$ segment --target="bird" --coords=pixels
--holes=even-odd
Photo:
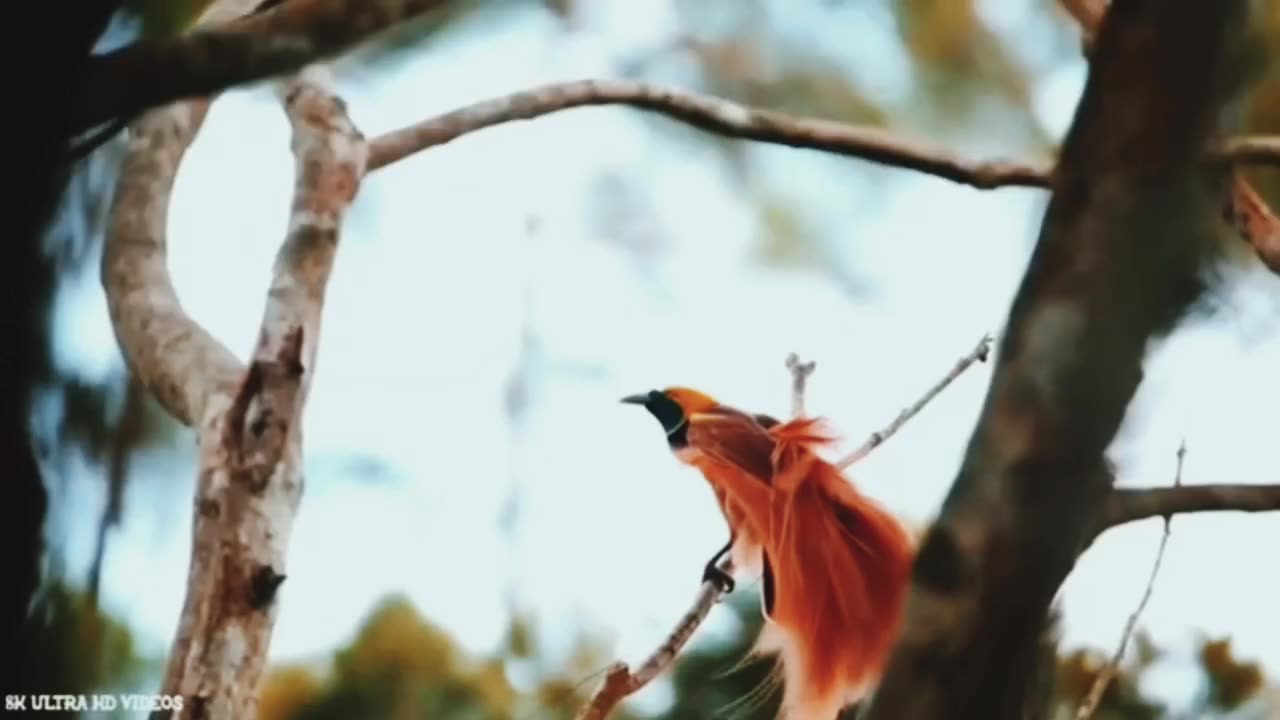
[[[838,441],[826,419],[802,417],[782,422],[766,414],[750,413],[721,403],[703,392],[685,387],[671,387],[623,397],[621,402],[642,406],[660,423],[675,459],[700,471],[712,488],[729,530],[729,541],[708,560],[702,576],[726,593],[734,591],[733,578],[718,566],[727,554],[732,572],[758,574],[761,579],[761,610],[765,621],[751,655],[776,656],[783,690],[779,720],[835,720],[842,709],[867,697],[884,671],[900,626],[915,552],[915,540],[904,524],[880,504],[859,492],[838,468],[821,455]]]

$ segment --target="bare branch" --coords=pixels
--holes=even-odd
[[[792,380],[791,403],[791,414],[794,419],[805,415],[805,400],[807,380],[816,368],[816,361],[802,362],[794,352],[786,357],[785,365],[791,375]]]
[[[386,166],[425,149],[440,145],[476,130],[518,120],[527,120],[571,108],[606,105],[626,105],[656,112],[718,135],[823,151],[916,170],[983,189],[1009,185],[1039,187],[1048,185],[1048,164],[1034,165],[1006,162],[974,162],[922,141],[909,141],[877,128],[855,126],[744,106],[722,99],[624,80],[581,80],[530,89],[470,105],[378,137],[371,142],[370,170]]]
[[[1036,246],[1005,323],[988,395],[945,503],[919,551],[904,621],[892,656],[870,705],[868,720],[978,717],[1001,720],[1024,717],[1036,664],[1031,661],[1053,597],[1087,541],[1114,483],[1106,456],[1140,382],[1150,341],[1166,336],[1202,294],[1204,272],[1224,251],[1216,235],[1222,171],[1208,153],[1247,27],[1247,0],[1126,2],[1123,12],[1109,13],[1094,42],[1089,77],[1055,170],[1053,189]]]
[[[1120,641],[1112,658],[1095,679],[1089,693],[1077,714],[1077,720],[1088,720],[1096,711],[1107,688],[1118,672],[1130,639],[1136,628],[1139,617],[1149,602],[1171,532],[1171,515],[1165,515],[1163,532],[1146,586],[1138,604],[1127,620],[1122,632]],[[1181,444],[1176,454],[1175,488],[1181,487],[1183,466],[1186,450],[1185,439]]]
[[[232,388],[243,370],[240,362],[218,341],[185,313],[176,295],[167,267],[167,226],[169,201],[180,162],[201,126],[209,108],[208,99],[199,99],[149,111],[131,125],[129,143],[114,193],[102,259],[101,276],[115,335],[133,372],[168,412],[186,425],[202,425],[209,396]],[[223,20],[235,0],[216,2],[198,22]]]
[[[1280,511],[1280,485],[1209,484],[1205,485],[1186,485],[1176,488],[1117,488],[1110,494],[1098,532],[1120,525],[1150,518],[1177,514],[1223,511],[1247,512],[1251,513]]]
[[[301,415],[314,370],[322,306],[344,213],[357,192],[367,161],[367,143],[346,115],[344,103],[332,95],[320,70],[307,70],[292,83],[284,106],[292,126],[297,178],[288,235],[279,252],[252,363],[237,384],[211,402],[215,411],[200,433],[200,464],[192,554],[187,594],[165,676],[164,692],[184,697],[183,717],[253,717],[275,615],[277,591],[285,577],[287,543],[302,491]]]
[[[213,94],[230,87],[293,72],[309,64],[336,55],[398,23],[445,5],[445,0],[294,0],[228,24],[161,41],[142,41],[91,59],[72,94],[77,100],[72,112],[73,131],[82,132],[105,122],[178,100]],[[224,11],[209,18],[207,24],[222,24],[231,14]],[[258,4],[239,2],[238,7]]]
[[[911,406],[903,409],[895,419],[885,428],[871,434],[863,444],[836,463],[837,467],[843,470],[862,460],[895,433],[975,362],[987,360],[992,340],[990,334],[984,334],[972,351],[960,359],[946,375]]]
[[[704,582],[693,604],[660,646],[633,673],[625,663],[616,663],[611,666],[600,689],[593,695],[576,716],[576,720],[603,720],[626,697],[636,692],[662,673],[676,658],[695,631],[722,597],[719,587],[713,582]],[[730,567],[727,562],[720,565],[722,570],[728,571]]]

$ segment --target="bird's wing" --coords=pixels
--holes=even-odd
[[[768,484],[773,473],[772,456],[775,442],[768,432],[753,416],[726,408],[718,408],[711,411],[693,414],[689,419],[687,435],[690,446],[713,459],[737,467],[750,476]]]

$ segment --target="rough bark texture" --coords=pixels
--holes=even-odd
[[[153,365],[146,372],[188,373],[171,379],[184,387],[204,385],[206,392],[199,415],[200,453],[192,555],[187,594],[162,691],[185,697],[184,717],[253,717],[275,616],[275,593],[286,577],[286,550],[293,518],[302,494],[301,415],[314,369],[323,300],[337,245],[341,221],[364,175],[368,147],[346,115],[344,106],[316,77],[306,74],[292,85],[286,104],[293,131],[293,146],[297,161],[297,183],[289,234],[280,250],[253,360],[234,387],[201,382],[210,369],[209,358],[166,368]],[[159,347],[170,335],[159,329],[154,335],[133,338],[137,342]]]
[[[872,720],[950,718],[1022,719],[1035,668],[1036,642],[1055,592],[1089,539],[1113,480],[1104,455],[1139,384],[1148,342],[1167,333],[1202,292],[1204,271],[1222,246],[1214,231],[1222,172],[1205,162],[1207,147],[1236,69],[1228,51],[1242,43],[1245,0],[1206,3],[1199,0],[1115,0],[1094,44],[1090,77],[1060,158],[1038,244],[1012,307],[988,395],[960,471],[917,560],[904,631],[868,715]]]
[[[187,316],[176,295],[167,269],[167,244],[168,202],[181,160],[202,123],[209,107],[209,100],[198,100],[147,112],[130,127],[129,147],[116,188],[103,258],[102,275],[114,331],[130,366],[163,407],[186,425],[202,425],[206,406],[213,389],[226,394],[240,376],[240,364],[228,349]]]
[[[103,261],[103,278],[115,331],[133,371],[171,413],[199,431],[199,459],[191,564],[186,597],[164,681],[164,692],[184,696],[183,717],[253,717],[274,619],[276,592],[285,578],[286,547],[302,490],[300,417],[314,367],[325,288],[335,254],[342,217],[355,195],[366,166],[367,146],[346,115],[344,104],[327,91],[324,74],[310,71],[292,83],[286,102],[297,163],[297,180],[289,233],[278,255],[257,344],[248,369],[184,312],[176,297],[166,268],[165,235],[167,206],[181,158],[202,123],[210,101],[198,99],[145,113],[132,127],[129,150],[118,185]],[[217,3],[201,22],[218,22],[252,7],[247,2]]]

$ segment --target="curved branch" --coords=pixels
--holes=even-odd
[[[445,0],[292,0],[229,24],[161,41],[142,41],[91,59],[72,94],[78,99],[72,113],[73,130],[79,132],[144,109],[179,100],[216,93],[233,86],[277,76],[333,56],[398,23],[444,5]]]
[[[204,120],[209,107],[208,100],[196,100],[146,113],[131,126],[128,149],[116,187],[104,247],[101,274],[115,335],[130,366],[142,382],[171,414],[188,426],[201,423],[207,401],[213,392],[235,386],[243,367],[228,349],[185,313],[177,297],[168,272],[166,232],[168,204],[180,162]]]
[[[888,426],[871,434],[863,444],[836,462],[836,466],[843,470],[860,461],[891,437],[903,426],[975,362],[987,362],[992,340],[991,334],[984,334],[972,351],[958,360],[949,372],[912,405],[903,409]]]
[[[1098,532],[1120,525],[1151,518],[1188,513],[1223,511],[1234,511],[1250,513],[1280,511],[1280,485],[1211,484],[1207,485],[1184,485],[1179,487],[1119,488],[1112,491],[1106,504]]]
[[[377,137],[371,144],[370,170],[386,166],[427,148],[443,144],[475,130],[519,120],[527,120],[571,108],[608,105],[626,105],[658,113],[722,136],[822,151],[915,170],[985,190],[1003,186],[1045,187],[1048,183],[1049,165],[991,161],[975,162],[923,141],[907,140],[878,128],[851,125],[744,106],[719,98],[625,80],[582,80],[539,87],[479,102]]]

